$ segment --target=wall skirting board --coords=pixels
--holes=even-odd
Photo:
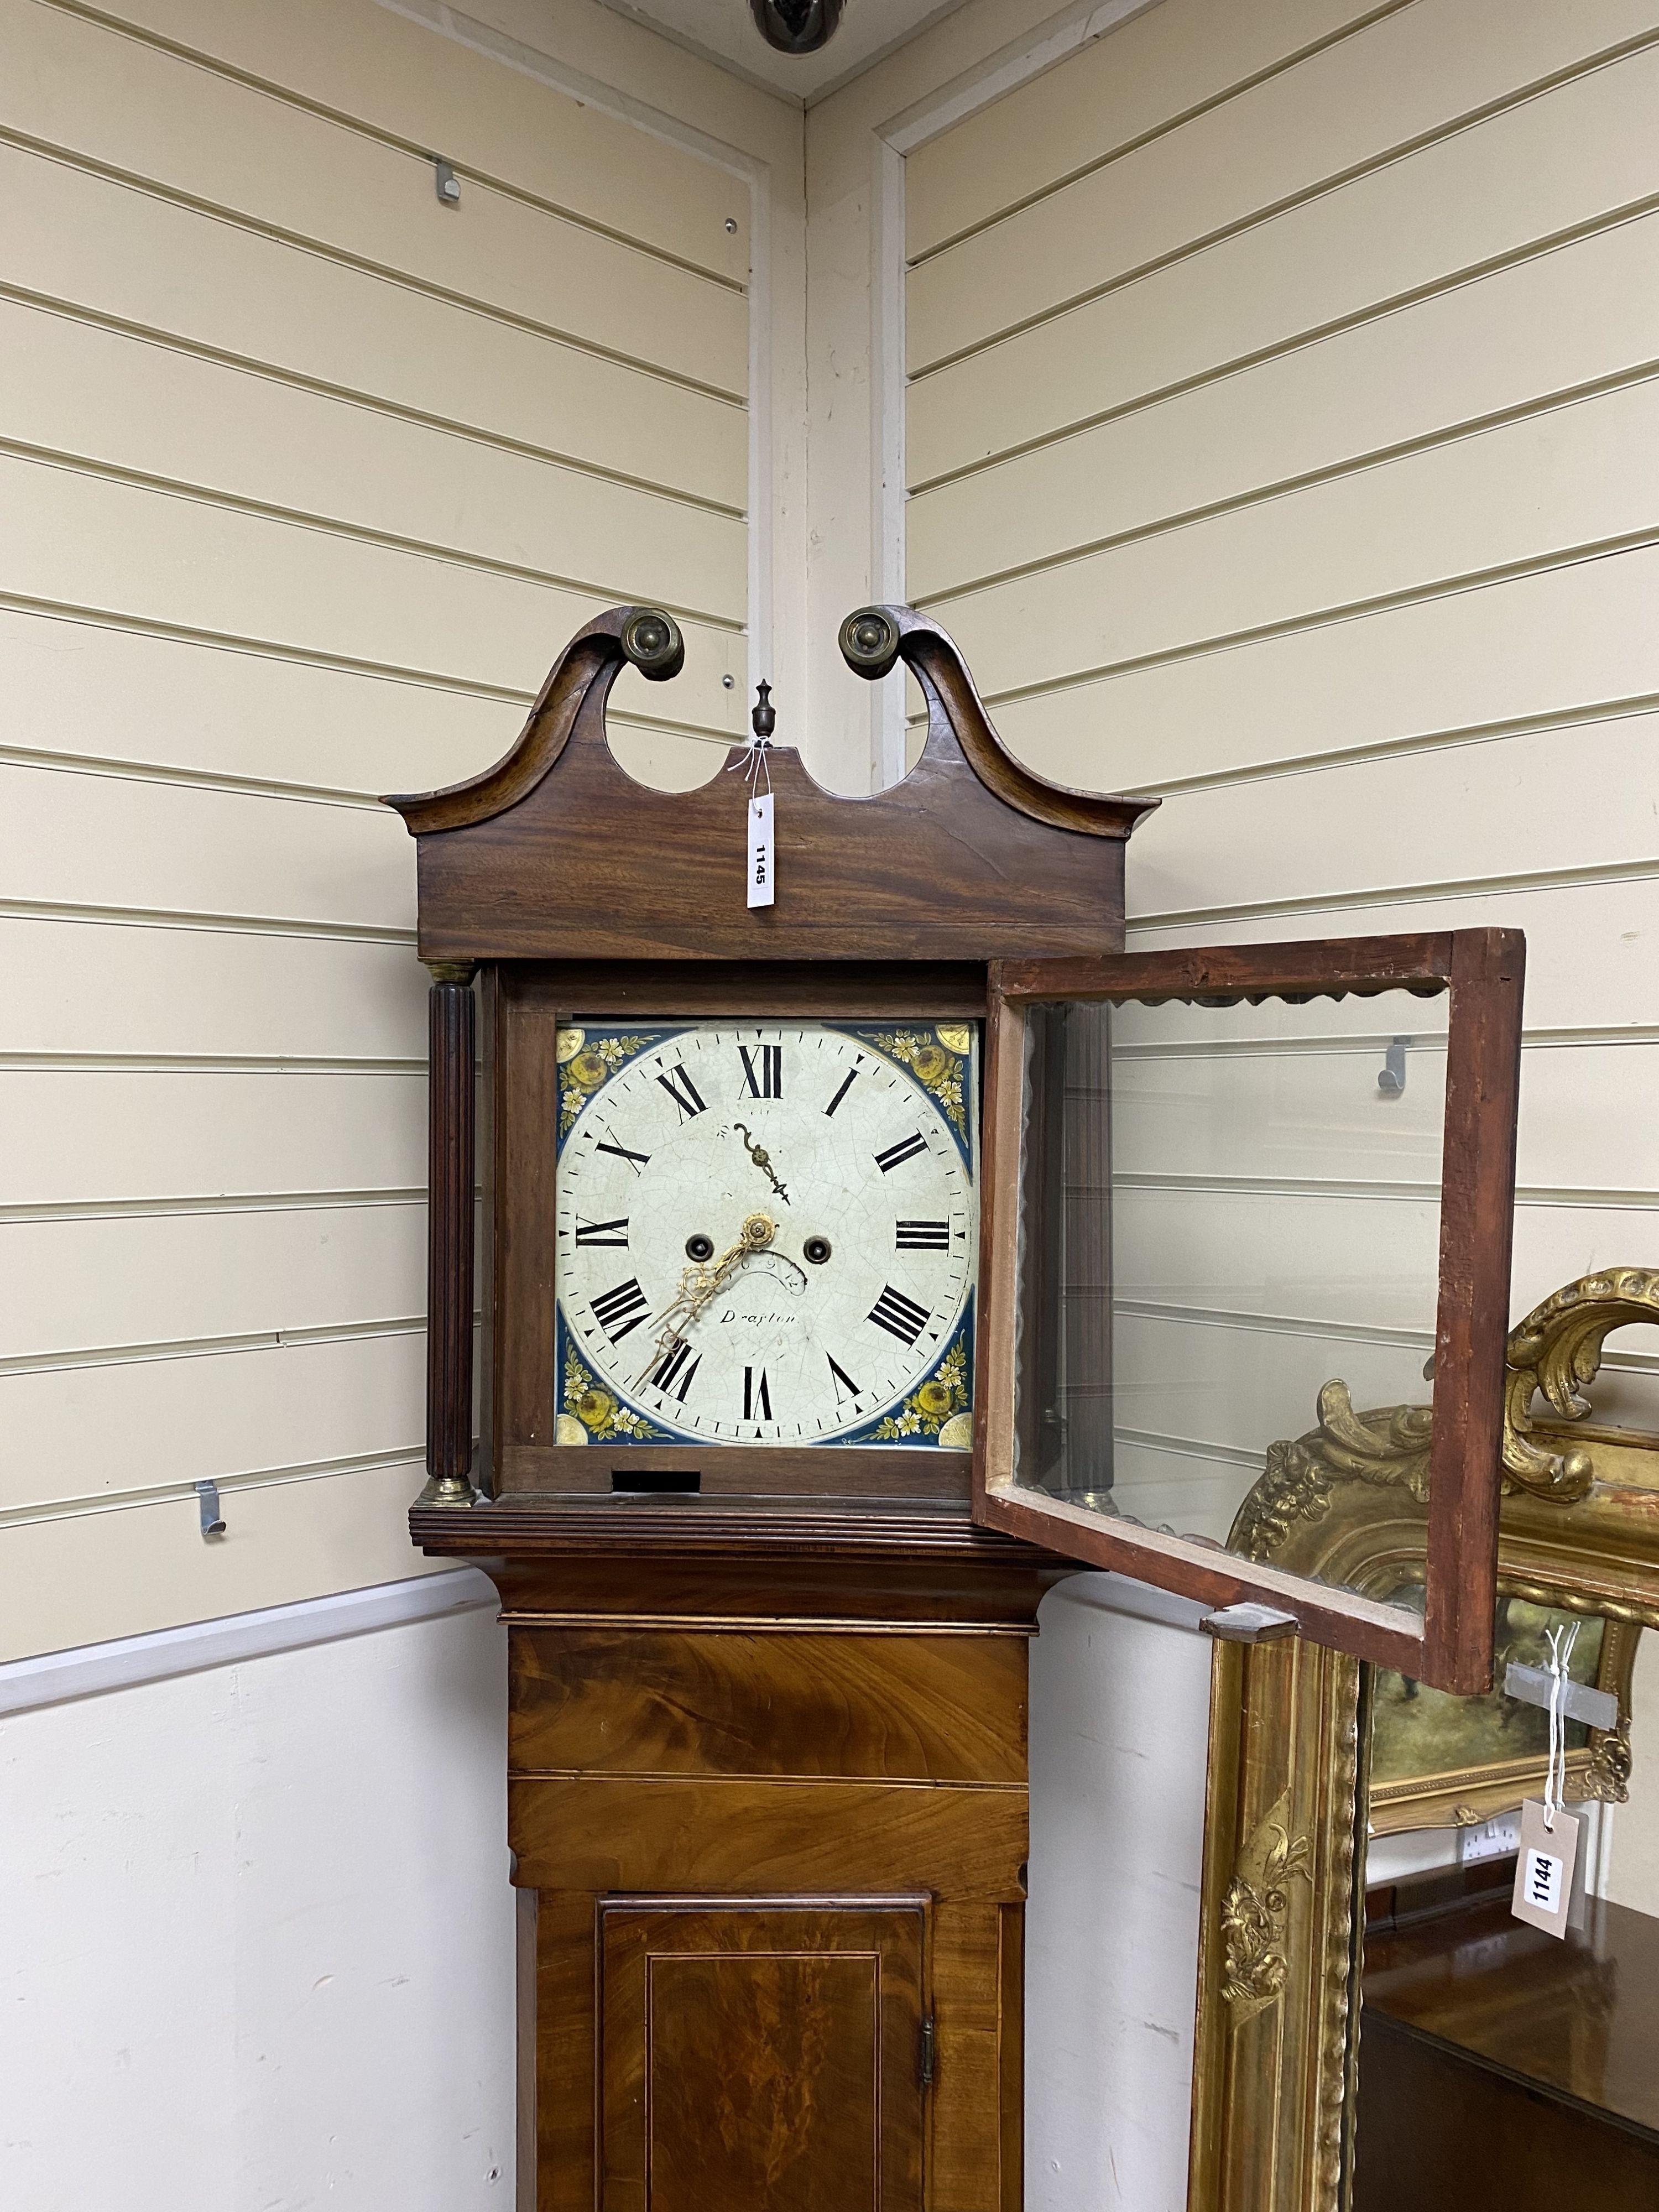
[[[496,1593],[486,1577],[475,1569],[465,1568],[420,1575],[398,1581],[0,1664],[0,1717],[286,1651],[497,1604]]]

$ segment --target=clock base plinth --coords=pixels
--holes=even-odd
[[[723,2212],[1014,2211],[1020,2205],[1027,1650],[1042,1594],[1067,1564],[972,1528],[963,1506],[896,1501],[862,1510],[822,1500],[592,1502],[515,1497],[462,1516],[417,1507],[411,1534],[428,1553],[471,1558],[497,1582],[510,1634],[509,1832],[520,1898],[520,2206],[524,2212],[672,2212],[719,2202]]]

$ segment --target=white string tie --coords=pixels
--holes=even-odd
[[[1579,1626],[1577,1622],[1546,1632],[1550,1654],[1551,1690],[1549,1709],[1549,1749],[1543,1807],[1545,1829],[1553,1832],[1556,1814],[1563,1804],[1565,1787],[1565,1729],[1561,1710],[1561,1701]]]

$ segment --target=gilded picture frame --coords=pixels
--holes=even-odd
[[[1214,1655],[1188,2212],[1344,2212],[1353,2172],[1370,1712],[1376,1670],[1292,1639],[1253,1644],[1219,1643]],[[1619,1268],[1582,1279],[1553,1295],[1513,1330],[1508,1341],[1498,1581],[1500,1594],[1576,1617],[1614,1624],[1619,1661],[1642,1626],[1659,1626],[1659,1436],[1591,1424],[1585,1396],[1613,1329],[1659,1320],[1659,1269]],[[1426,1539],[1425,1408],[1404,1406],[1356,1413],[1340,1381],[1321,1391],[1316,1428],[1274,1448],[1232,1531],[1262,1556],[1362,1588],[1398,1588],[1421,1569]],[[1622,1799],[1631,1761],[1627,1691],[1619,1725],[1592,1747],[1606,1797]]]
[[[1546,1665],[1545,1637],[1550,1628],[1571,1623],[1571,1613],[1500,1590],[1498,1606],[1495,1687],[1484,1697],[1451,1699],[1379,1668],[1373,1681],[1369,1820],[1371,1837],[1428,1828],[1474,1826],[1542,1794],[1547,1764],[1548,1719],[1544,1709],[1506,1697],[1502,1684],[1507,1660]],[[1632,1624],[1597,1618],[1583,1622],[1569,1664],[1572,1677],[1614,1697],[1619,1724],[1605,1731],[1567,1722],[1566,1793],[1570,1799],[1622,1802],[1627,1769],[1632,1680],[1642,1629]]]

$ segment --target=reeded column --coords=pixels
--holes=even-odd
[[[426,1463],[428,1479],[416,1502],[421,1506],[471,1507],[477,1500],[471,1480],[473,1358],[476,1008],[471,963],[428,962],[432,978],[429,996],[428,1367]]]

